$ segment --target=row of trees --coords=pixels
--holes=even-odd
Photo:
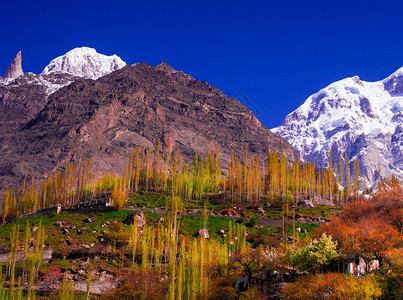
[[[207,200],[213,195],[221,197],[225,200],[240,204],[258,205],[262,200],[269,201],[283,200],[285,204],[297,202],[300,197],[312,199],[316,197],[326,198],[331,201],[344,202],[350,198],[358,199],[359,183],[359,171],[358,162],[354,161],[353,188],[350,187],[350,170],[347,156],[340,158],[339,165],[334,166],[330,158],[328,169],[316,168],[314,163],[303,163],[295,162],[287,164],[285,157],[276,153],[269,153],[266,162],[261,162],[257,156],[250,156],[246,146],[243,159],[232,154],[230,163],[227,168],[228,172],[223,173],[220,164],[220,155],[217,149],[208,151],[202,160],[197,153],[188,163],[177,149],[165,148],[158,142],[152,152],[149,148],[138,147],[130,154],[129,161],[123,172],[122,176],[116,176],[112,173],[100,176],[92,170],[91,159],[83,165],[77,166],[71,163],[63,170],[58,170],[40,185],[34,182],[29,185],[24,181],[21,189],[16,190],[10,189],[5,192],[2,204],[2,221],[15,218],[44,208],[53,207],[58,203],[66,207],[72,207],[95,198],[99,195],[117,190],[126,195],[133,191],[156,191],[180,197],[185,201],[196,200]]]

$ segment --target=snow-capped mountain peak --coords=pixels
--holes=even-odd
[[[346,150],[350,158],[359,158],[361,172],[370,182],[374,182],[378,176],[378,164],[380,164],[382,176],[394,174],[403,177],[403,68],[401,68],[385,79],[375,82],[369,82],[363,81],[357,76],[343,79],[333,83],[311,96],[297,109],[286,117],[282,125],[271,130],[275,133],[289,141],[299,153],[302,159],[308,161],[314,161],[321,166],[326,166],[330,149],[333,151],[333,160],[337,160]]]
[[[42,74],[57,73],[67,73],[74,76],[95,79],[99,78],[125,66],[126,64],[121,58],[114,54],[114,55],[109,56],[98,53],[95,49],[87,47],[80,47],[71,50],[65,54],[54,59],[44,68]]]

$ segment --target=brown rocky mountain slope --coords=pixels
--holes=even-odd
[[[0,138],[0,190],[19,184],[27,172],[29,177],[41,180],[60,167],[71,161],[82,163],[91,158],[95,169],[99,172],[110,172],[121,173],[131,151],[138,145],[150,147],[159,139],[163,145],[171,143],[182,152],[186,158],[192,157],[196,149],[201,156],[211,147],[218,147],[224,167],[230,160],[231,151],[242,157],[246,143],[250,154],[254,154],[264,160],[269,152],[278,152],[286,156],[288,161],[296,160],[298,156],[289,143],[269,131],[241,102],[226,96],[219,90],[163,63],[155,67],[148,64],[141,63],[127,66],[97,80],[80,79],[50,95],[42,110],[34,117],[18,125],[18,131],[10,129],[8,133],[3,129]]]

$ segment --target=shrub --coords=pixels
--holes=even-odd
[[[295,283],[287,284],[282,291],[283,296],[287,299],[349,299],[353,300],[372,299],[381,296],[381,289],[373,276],[369,276],[361,278],[356,278],[352,276],[339,273],[326,273],[328,274],[309,275],[298,278]]]
[[[114,207],[118,208],[122,207],[124,203],[127,199],[127,195],[121,190],[114,190],[111,195],[113,206],[116,206]]]

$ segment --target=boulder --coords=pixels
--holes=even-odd
[[[302,207],[313,208],[314,206],[313,202],[310,200],[301,200],[303,201],[299,201],[297,204],[298,207]]]
[[[135,217],[137,220],[137,225],[138,227],[142,227],[146,224],[146,220],[145,216],[143,212],[139,212],[132,214],[127,216],[127,217],[123,222],[127,225],[133,225],[134,223]]]
[[[62,222],[58,221],[57,221],[53,224],[58,227],[63,227],[63,226]]]
[[[206,228],[202,228],[204,229],[201,229],[193,235],[196,237],[203,236],[205,239],[209,239],[209,234],[207,229]]]

